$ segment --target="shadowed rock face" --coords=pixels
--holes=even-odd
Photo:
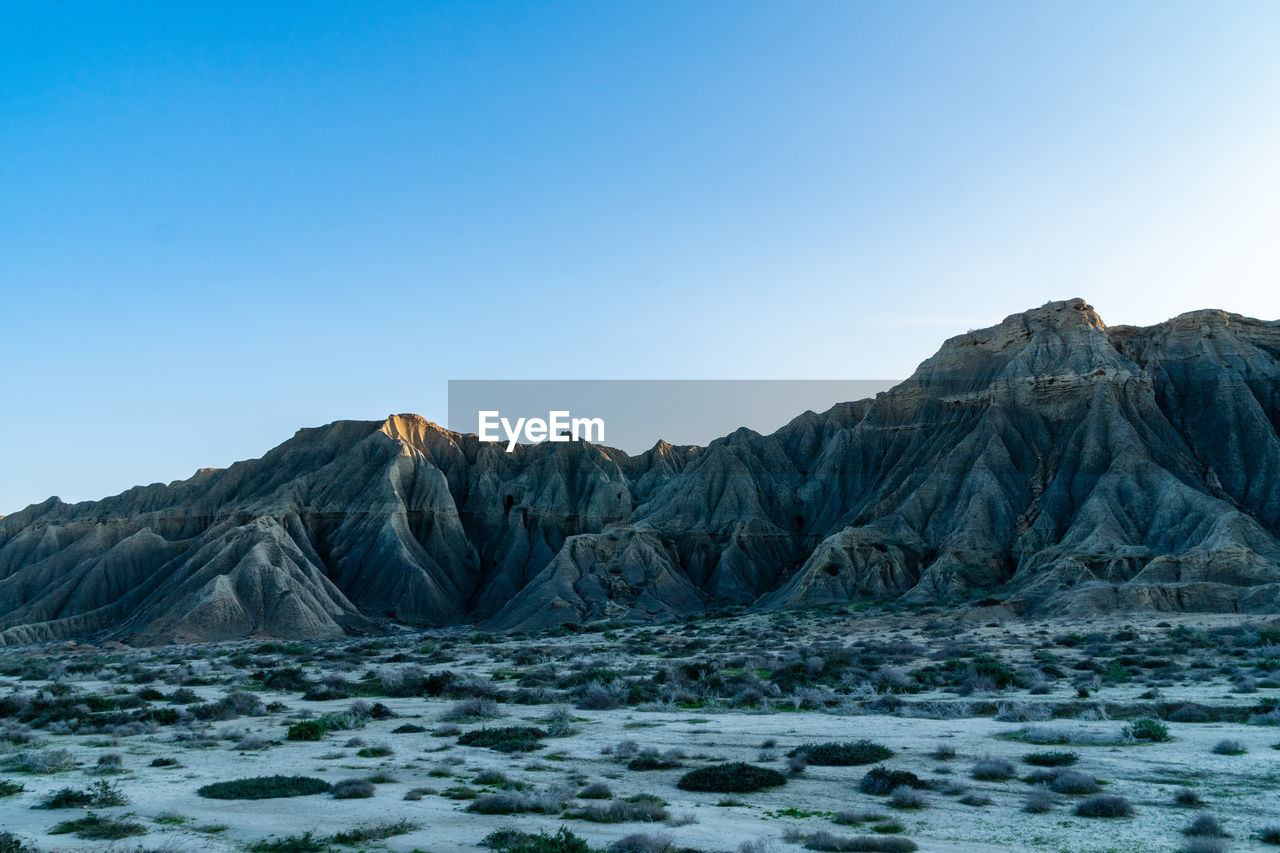
[[[100,502],[66,505],[54,498],[0,520],[0,638],[9,644],[101,635],[142,643],[267,635],[308,638],[378,630],[387,620],[429,626],[476,619],[498,629],[529,629],[606,617],[653,618],[727,604],[782,608],[871,599],[945,603],[998,596],[1016,611],[1089,613],[1112,608],[1273,612],[1280,606],[1280,325],[1216,311],[1195,312],[1149,328],[1109,327],[1080,299],[1011,316],[998,326],[952,338],[907,381],[879,397],[802,415],[771,436],[742,429],[701,449],[660,444],[638,457],[583,443],[525,446],[512,453],[410,415],[303,430],[265,456],[165,486],[140,487]]]

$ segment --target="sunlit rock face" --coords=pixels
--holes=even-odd
[[[781,609],[868,600],[947,604],[997,598],[1013,611],[1087,613],[1116,609],[1276,612],[1280,600],[1280,325],[1217,311],[1197,311],[1149,328],[1108,327],[1082,299],[1047,305],[948,341],[905,382],[876,398],[803,414],[771,436],[740,429],[705,448],[657,446],[640,456],[579,442],[506,448],[448,431],[413,414],[306,429],[262,457],[171,484],[139,487],[103,501],[69,505],[53,499],[0,519],[0,638],[9,643],[104,637],[144,643],[264,636],[315,638],[383,630],[389,623],[434,626],[473,621],[498,629],[533,629],[602,618],[653,619],[730,605]]]

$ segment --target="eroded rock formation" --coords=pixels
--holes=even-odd
[[[105,636],[143,643],[253,636],[320,637],[377,630],[389,620],[421,626],[479,621],[500,629],[529,629],[599,618],[653,618],[727,604],[781,608],[871,599],[947,603],[997,596],[1019,612],[1091,612],[1114,608],[1276,612],[1280,604],[1280,325],[1214,310],[1190,313],[1150,328],[1107,327],[1083,300],[1070,300],[1012,316],[997,326],[952,338],[908,380],[876,398],[803,415],[770,436],[741,429],[703,449],[659,444],[640,457],[584,443],[527,445],[512,453],[409,415],[305,429],[263,457],[172,484],[139,487],[103,501],[69,505],[53,499],[0,519],[0,639],[13,643]]]

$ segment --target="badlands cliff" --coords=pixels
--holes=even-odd
[[[878,397],[802,415],[770,436],[740,429],[702,449],[659,444],[639,457],[580,442],[519,447],[514,454],[410,415],[306,429],[260,458],[170,484],[139,487],[102,501],[68,505],[54,498],[0,519],[0,640],[8,644],[82,638],[111,638],[140,643],[271,636],[313,638],[380,630],[390,622],[434,626],[473,621],[499,629],[531,629],[603,618],[656,618],[725,605],[785,608],[864,600],[948,604],[996,598],[1017,613],[1088,613],[1114,609],[1278,612],[1280,596],[1280,324],[1207,309],[1153,327],[1109,327],[1080,299],[1013,315],[996,326],[950,339],[905,382]]]

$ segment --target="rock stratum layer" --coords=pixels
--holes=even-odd
[[[996,598],[1015,612],[1087,614],[1112,609],[1260,612],[1280,611],[1280,325],[1214,310],[1190,313],[1152,327],[1109,327],[1080,299],[1011,316],[997,326],[952,338],[903,383],[875,398],[802,415],[770,436],[741,429],[703,448],[659,445],[639,456],[581,442],[522,446],[513,453],[410,415],[306,429],[262,457],[167,485],[142,486],[101,501],[68,505],[55,498],[0,519],[0,640],[7,644],[93,638],[152,643],[261,637],[317,638],[382,630],[391,622],[429,627],[472,621],[498,629],[535,629],[602,618],[652,619],[727,605],[787,608],[866,600],[948,604]]]

